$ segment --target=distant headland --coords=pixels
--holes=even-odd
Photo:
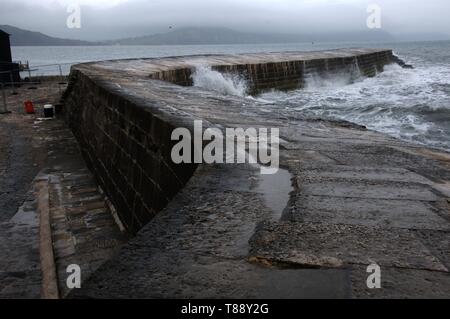
[[[395,39],[390,33],[380,30],[374,30],[350,32],[311,34],[253,33],[236,31],[231,29],[214,27],[192,27],[175,29],[165,33],[161,33],[144,36],[94,42],[54,37],[42,33],[22,29],[8,25],[0,25],[0,29],[11,35],[11,46],[84,46],[107,45],[198,45],[239,44],[294,43],[343,42],[386,42],[395,41]]]

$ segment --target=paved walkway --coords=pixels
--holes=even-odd
[[[48,184],[48,203],[52,231],[51,236],[58,282],[56,282],[61,298],[69,293],[66,283],[68,265],[76,264],[81,267],[82,280],[87,279],[104,261],[109,259],[127,239],[114,220],[104,195],[99,190],[92,176],[85,165],[73,135],[61,119],[46,121],[39,120],[43,103],[55,103],[60,97],[57,83],[43,83],[34,90],[28,90],[27,86],[17,89],[18,95],[8,95],[8,107],[12,114],[0,115],[0,168],[1,172],[0,185],[0,298],[42,298],[42,277],[39,227],[39,212],[37,203],[40,199],[35,190],[35,180],[44,181]],[[38,111],[36,115],[24,115],[22,110],[23,100],[33,100]]]
[[[11,113],[0,115],[0,255],[0,298],[39,298],[41,294],[41,274],[39,252],[39,219],[35,197],[33,191],[33,180],[47,160],[47,148],[37,133],[35,123],[36,116],[23,114],[23,101],[31,99],[39,104],[45,101],[53,101],[58,91],[57,87],[41,87],[36,90],[29,90],[25,87],[15,90],[20,94],[12,95],[12,89],[7,89],[7,106]]]

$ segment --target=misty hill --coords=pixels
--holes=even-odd
[[[34,32],[7,25],[0,25],[0,30],[2,30],[10,35],[11,45],[14,46],[71,46],[90,45],[94,44],[91,42],[51,37],[39,32]]]
[[[132,45],[187,45],[210,44],[251,44],[274,43],[320,42],[340,41],[357,42],[363,42],[382,41],[387,42],[395,39],[387,32],[378,30],[372,31],[329,33],[303,34],[287,34],[265,33],[250,33],[240,32],[224,28],[192,28],[194,27],[175,30],[170,32],[139,37],[108,41],[109,44]]]
[[[30,31],[7,25],[0,25],[0,29],[11,35],[11,45],[16,46],[75,46],[98,45],[179,45],[222,44],[248,44],[281,43],[318,42],[387,42],[396,40],[389,33],[379,30],[371,30],[355,32],[335,32],[308,34],[288,34],[266,33],[251,33],[241,32],[225,28],[203,28],[195,27],[179,29],[164,33],[132,38],[123,39],[99,42],[93,42],[52,37],[39,32]]]

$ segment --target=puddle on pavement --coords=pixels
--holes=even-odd
[[[258,193],[263,193],[266,204],[274,213],[273,217],[277,220],[281,219],[283,211],[287,206],[290,198],[290,194],[293,190],[292,184],[291,180],[292,176],[287,170],[280,168],[276,174],[270,175],[261,175],[259,184],[257,188]]]

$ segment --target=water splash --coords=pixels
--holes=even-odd
[[[248,89],[247,83],[244,78],[238,75],[228,74],[223,74],[217,71],[212,70],[210,66],[205,66],[201,65],[196,67],[194,72],[192,76],[194,86],[199,87],[218,92],[225,95],[233,95],[245,97]]]
[[[274,108],[287,107],[293,111],[300,112],[307,116],[345,120],[406,140],[450,151],[450,64],[438,64],[424,65],[416,62],[416,69],[404,69],[396,65],[386,66],[383,72],[372,78],[357,76],[358,72],[355,67],[354,75],[348,74],[329,75],[324,77],[314,76],[307,78],[306,89],[289,92],[273,92],[262,94],[260,98],[274,101]]]
[[[356,58],[354,64],[348,67],[348,70],[337,72],[328,72],[321,74],[315,73],[307,74],[305,78],[305,89],[314,90],[324,88],[334,88],[343,87],[364,80],[364,77],[359,67]]]

